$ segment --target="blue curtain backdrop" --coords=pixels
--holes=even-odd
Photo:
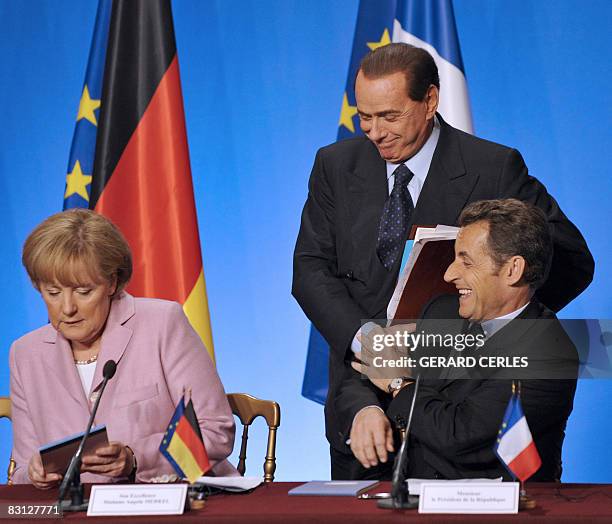
[[[209,1],[175,0],[174,15],[203,254],[219,371],[228,391],[244,391],[281,402],[283,413],[278,449],[278,480],[328,478],[328,455],[321,407],[299,396],[310,325],[290,295],[292,252],[308,177],[317,148],[335,140],[359,1]],[[605,64],[612,40],[608,28],[612,4],[606,1],[515,2],[498,0],[455,0],[455,12],[477,135],[519,148],[533,174],[539,177],[585,234],[597,263],[595,281],[581,297],[563,311],[563,316],[612,318],[612,257],[608,236],[612,187],[608,162],[612,72]],[[8,394],[8,351],[11,341],[46,321],[45,309],[37,293],[31,287],[20,264],[20,248],[27,233],[46,216],[61,209],[69,149],[84,76],[97,2],[93,0],[0,1],[0,153],[1,235],[0,395]],[[607,442],[611,433],[612,381],[588,381],[580,383],[566,441],[564,481],[612,481],[612,457]],[[250,473],[257,474],[264,456],[264,429],[257,423],[250,443]],[[10,447],[9,425],[0,424],[0,472],[4,470]]]

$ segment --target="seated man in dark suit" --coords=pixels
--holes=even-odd
[[[458,296],[446,296],[435,299],[426,307],[417,328],[418,332],[437,332],[441,328],[448,334],[476,333],[485,343],[471,352],[479,366],[467,369],[446,369],[432,378],[431,371],[422,381],[417,395],[410,434],[408,476],[430,478],[510,477],[496,457],[493,448],[512,388],[512,379],[520,379],[522,405],[543,464],[532,480],[551,481],[561,479],[561,451],[567,419],[571,412],[576,385],[577,357],[575,348],[554,314],[535,298],[535,292],[548,275],[552,253],[551,235],[543,211],[533,206],[513,199],[476,202],[468,206],[459,217],[460,229],[455,246],[455,261],[446,269],[445,280],[457,286]],[[392,422],[408,416],[413,394],[413,380],[381,378],[363,379],[357,371],[363,368],[354,362],[353,369],[347,364],[337,407],[351,404],[348,400],[371,395],[386,397],[386,415]],[[382,426],[374,439],[362,438],[373,433],[361,427],[365,410],[381,408],[373,405],[358,412],[346,430],[351,450],[364,468],[362,476],[367,477],[370,469],[385,461],[390,450],[388,428]],[[415,355],[424,356],[432,348],[425,348]],[[444,355],[444,348],[436,348],[435,355]],[[459,353],[447,347],[446,354]]]

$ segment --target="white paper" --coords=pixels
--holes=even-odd
[[[251,490],[263,483],[262,477],[249,477],[233,476],[221,477],[203,476],[197,479],[196,484],[200,484],[232,491],[238,492]]]
[[[445,239],[451,240],[456,238],[459,228],[455,226],[442,225],[438,225],[434,228],[417,228],[415,235],[414,241],[417,242],[423,239],[434,239],[438,240]]]
[[[184,512],[188,484],[107,484],[105,485],[94,485],[91,491],[87,513],[88,516],[115,516],[138,515],[178,515]]]
[[[451,482],[445,483],[432,483],[424,482],[420,485],[419,504],[418,513],[461,514],[514,514],[518,513],[519,491],[520,487],[518,482]]]
[[[440,479],[431,479],[411,478],[407,479],[409,493],[412,495],[418,495],[420,492],[420,486],[424,483],[433,484],[458,483],[456,482],[464,483],[468,483],[475,482],[479,483],[496,482],[502,482],[503,477],[499,477],[495,478],[481,478],[459,479],[454,480]]]

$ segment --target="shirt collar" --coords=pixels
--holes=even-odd
[[[529,305],[529,301],[527,303],[518,309],[500,317],[481,322],[481,325],[487,339],[491,337],[498,331],[506,325],[512,320],[522,313],[522,311]]]
[[[407,160],[403,162],[414,175],[415,178],[424,181],[428,173],[431,163],[438,141],[440,133],[440,124],[437,116],[435,116],[433,129],[429,137],[425,143],[417,153]],[[395,170],[400,164],[386,162],[387,176],[388,180]]]

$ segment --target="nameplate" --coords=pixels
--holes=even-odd
[[[184,513],[188,484],[129,484],[127,485],[94,485],[91,490],[87,512],[87,516],[118,516],[141,515],[176,515]]]
[[[446,513],[469,514],[510,514],[518,512],[519,492],[519,483],[515,482],[488,483],[462,482],[451,482],[445,483],[422,483],[420,489],[418,513]]]

